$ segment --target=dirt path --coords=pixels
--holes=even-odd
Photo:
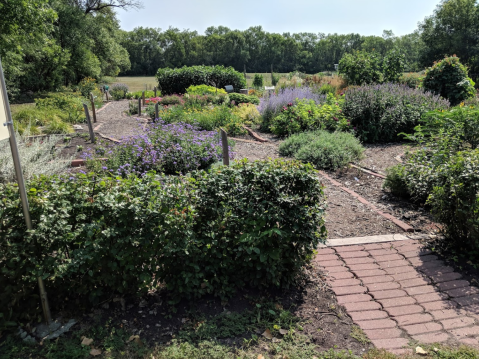
[[[424,343],[442,343],[453,344],[464,343],[479,348],[479,289],[473,286],[451,267],[446,265],[428,250],[424,249],[420,243],[414,240],[395,242],[335,247],[320,250],[315,260],[329,275],[328,281],[337,296],[338,303],[344,306],[355,323],[364,330],[375,346],[398,353],[411,352],[411,349],[404,349],[412,339]]]

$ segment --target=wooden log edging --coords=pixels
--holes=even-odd
[[[359,201],[364,204],[370,207],[374,211],[383,217],[391,221],[404,231],[407,232],[413,232],[415,231],[413,227],[389,214],[382,211],[377,207],[361,196],[355,192],[345,187],[340,183],[332,178],[322,171],[318,171],[319,173],[334,185],[338,187],[342,190],[348,193],[354,197]]]
[[[86,164],[86,160],[84,159],[75,159],[71,161],[71,167],[77,167],[84,166]],[[97,160],[105,161],[109,158],[100,158]]]
[[[256,133],[249,128],[245,126],[242,127],[245,128],[251,137],[252,136],[256,140],[260,142],[267,142],[269,141],[265,139],[256,134]]]
[[[96,112],[97,114],[104,109],[109,106],[112,102],[108,102],[108,103],[100,108],[101,109],[96,110]]]
[[[108,140],[118,143],[121,143],[121,141],[117,139],[110,137],[107,136],[99,132],[97,134],[101,137]]]
[[[351,163],[350,166],[360,170],[361,171],[377,177],[382,179],[386,179],[386,176],[383,175],[378,173],[356,165]]]

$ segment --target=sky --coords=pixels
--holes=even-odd
[[[143,4],[143,9],[125,11],[121,9],[117,11],[122,29],[130,31],[139,26],[160,28],[164,30],[171,26],[182,29],[196,30],[202,35],[207,27],[223,25],[232,29],[244,30],[252,26],[261,25],[265,31],[277,33],[291,32],[336,33],[342,34],[349,33],[358,33],[362,35],[381,35],[384,30],[391,30],[398,36],[410,33],[417,29],[417,24],[432,13],[441,0],[238,0],[181,0],[177,1],[147,0],[141,0]]]

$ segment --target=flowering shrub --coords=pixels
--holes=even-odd
[[[258,109],[263,118],[263,121],[261,126],[263,130],[269,131],[271,121],[276,115],[280,114],[281,110],[289,103],[294,103],[296,99],[300,99],[313,100],[315,104],[320,104],[325,102],[326,96],[321,95],[314,93],[312,89],[308,87],[301,87],[297,88],[287,88],[279,90],[277,94],[272,94],[267,97],[261,98]]]
[[[292,161],[276,161],[237,162],[231,166],[193,172],[189,177],[148,174],[142,177],[131,176],[127,178],[101,177],[93,173],[88,175],[39,177],[28,183],[27,190],[34,232],[26,229],[16,184],[0,185],[2,220],[0,224],[0,289],[0,329],[9,321],[26,323],[35,319],[42,313],[38,302],[36,276],[43,276],[52,303],[58,303],[67,296],[72,300],[87,298],[95,304],[118,295],[135,295],[146,293],[162,284],[174,302],[182,298],[197,298],[211,293],[227,300],[237,289],[245,287],[287,287],[293,285],[302,268],[312,257],[319,243],[326,240],[324,221],[325,200],[322,185],[312,166]]]
[[[293,103],[290,103],[283,107],[280,114],[273,118],[270,128],[273,133],[280,136],[286,136],[303,131],[320,129],[332,131],[340,130],[345,132],[351,128],[349,121],[343,115],[340,104],[343,100],[342,96],[337,99],[332,94],[328,94],[326,103],[317,105],[313,100],[297,100]]]
[[[400,133],[410,133],[419,123],[421,115],[431,110],[449,108],[449,102],[437,95],[417,89],[412,89],[404,85],[392,84],[383,84],[379,85],[366,85],[355,88],[351,88],[346,91],[343,109],[344,116],[350,120],[352,126],[356,128],[356,132],[362,141],[372,143],[397,141]]]
[[[259,111],[258,111],[256,106],[252,104],[243,103],[238,106],[234,108],[233,109],[233,113],[240,117],[243,122],[247,125],[250,125],[259,121],[260,117]]]
[[[197,126],[181,123],[169,124],[159,121],[141,135],[129,137],[122,140],[120,144],[110,145],[100,152],[87,152],[83,155],[87,160],[88,168],[98,172],[104,172],[125,177],[131,174],[142,175],[151,170],[172,174],[185,173],[193,170],[206,168],[212,164],[221,160],[222,156],[222,148],[219,135],[215,132],[200,131]],[[107,157],[106,161],[97,159],[100,157]]]
[[[90,97],[90,93],[94,91],[97,87],[96,79],[88,77],[81,80],[78,85],[78,90],[81,94],[84,97],[88,98]]]
[[[156,104],[157,102],[161,102],[162,100],[162,98],[160,97],[151,97],[153,98],[145,99],[145,103],[148,104],[153,103],[151,104]]]
[[[121,83],[117,83],[112,85],[109,91],[110,95],[112,96],[114,100],[118,100],[127,98],[127,94],[129,90],[129,87],[125,84]]]
[[[220,94],[224,94],[228,93],[224,89],[220,88],[216,88],[212,86],[204,85],[205,84],[201,85],[197,85],[197,86],[193,85],[189,87],[186,89],[186,93],[190,95],[204,95],[208,94],[215,95]]]

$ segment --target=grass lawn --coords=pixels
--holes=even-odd
[[[113,83],[123,83],[127,85],[128,85],[130,92],[140,91],[145,90],[153,90],[154,87],[157,86],[157,81],[155,76],[150,76],[152,77],[117,77],[115,82]]]

